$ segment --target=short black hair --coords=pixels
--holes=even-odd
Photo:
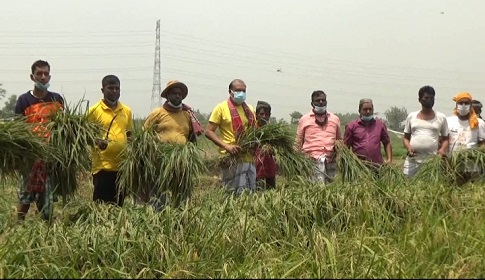
[[[426,92],[434,97],[435,96],[435,92],[434,88],[428,85],[421,87],[418,92],[418,96],[420,100]]]
[[[120,85],[120,81],[118,77],[114,75],[106,75],[102,80],[102,85],[103,87],[110,84],[116,84]]]
[[[473,107],[482,108],[483,105],[482,104],[479,100],[472,100],[472,105]]]
[[[34,62],[31,67],[31,73],[34,74],[36,68],[41,68],[47,66],[50,72],[50,66],[48,62],[46,61],[40,60],[38,60]]]
[[[317,91],[313,91],[311,96],[311,100],[313,103],[313,101],[316,96],[323,95],[326,97],[326,93],[324,91],[320,90],[315,90]]]

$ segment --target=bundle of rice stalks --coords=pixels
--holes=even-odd
[[[255,150],[260,147],[265,151],[273,154],[281,174],[287,178],[291,178],[297,176],[309,177],[314,174],[315,168],[313,161],[304,154],[294,149],[294,140],[295,136],[289,124],[273,122],[260,127],[250,127],[236,140],[236,144],[241,147],[241,154],[254,154]],[[239,156],[227,155],[220,158],[219,166],[230,166],[236,163]]]
[[[399,166],[387,164],[384,164],[379,167],[377,177],[377,183],[381,185],[382,186],[393,186],[402,187],[406,185],[407,183],[406,177],[404,175],[401,167]]]
[[[355,153],[354,153],[341,142],[337,142],[336,144],[337,166],[339,171],[337,176],[340,177],[343,183],[347,182],[352,183],[373,180],[375,167],[358,158]]]
[[[436,184],[447,185],[454,184],[456,181],[456,173],[450,163],[448,159],[437,155],[433,155],[422,163],[417,173],[413,178],[412,182],[417,184],[420,183],[424,183],[428,185],[432,185]]]
[[[158,196],[165,193],[173,206],[177,206],[190,196],[197,183],[200,176],[207,171],[203,159],[200,154],[197,147],[192,143],[183,144],[165,143],[160,142],[156,133],[153,129],[142,130],[141,124],[134,127],[133,138],[122,152],[121,156],[123,159],[120,165],[119,178],[120,187],[126,192],[138,195],[143,193]]]
[[[34,125],[26,123],[25,118],[19,118],[14,120],[3,122],[0,125],[0,153],[2,156],[2,163],[0,166],[0,176],[3,178],[13,174],[21,167],[39,158],[45,158],[51,155],[52,151],[43,138],[38,137],[32,133]]]
[[[475,168],[480,169],[485,169],[485,149],[475,148],[473,149],[465,149],[453,152],[449,158],[450,164],[454,170],[458,171],[462,171],[466,169],[471,169]]]
[[[94,143],[96,138],[100,135],[100,126],[96,123],[89,121],[87,116],[88,106],[84,111],[81,105],[83,100],[73,105],[65,105],[63,110],[56,111],[51,117],[50,122],[47,126],[50,132],[49,143],[53,149],[57,150],[59,157],[48,160],[49,166],[48,174],[54,187],[54,195],[62,195],[65,203],[67,196],[72,196],[78,187],[77,176],[77,172],[85,172],[89,170],[91,162],[90,155],[91,147]]]

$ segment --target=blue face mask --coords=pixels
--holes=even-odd
[[[369,115],[371,116],[361,116],[362,121],[367,122],[372,121],[374,119],[374,115]]]
[[[233,91],[234,96],[233,99],[234,102],[239,105],[245,102],[246,98],[246,92],[242,91],[235,92]]]
[[[48,89],[50,85],[49,83],[43,84],[42,83],[38,81],[34,81],[34,84],[37,89],[43,92],[47,91],[47,89]]]

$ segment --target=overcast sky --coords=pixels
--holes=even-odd
[[[124,0],[91,0],[75,1],[57,0],[39,1],[16,0],[2,2],[2,14],[0,18],[0,80],[9,95],[18,95],[34,87],[29,78],[31,64],[38,59],[47,60],[51,65],[51,90],[64,94],[68,102],[76,103],[84,96],[93,104],[101,99],[101,79],[108,74],[118,75],[121,80],[121,101],[131,107],[136,117],[144,117],[150,112],[153,78],[156,20],[161,19],[161,80],[163,89],[168,80],[177,79],[186,83],[190,93],[184,102],[203,112],[210,112],[215,105],[228,97],[227,86],[232,79],[239,78],[247,82],[247,102],[255,106],[258,100],[264,100],[272,104],[274,117],[289,119],[289,113],[296,111],[306,113],[310,108],[310,96],[312,91],[319,89],[327,92],[328,110],[334,112],[356,112],[359,99],[366,97],[373,98],[376,111],[382,113],[391,106],[406,107],[409,111],[418,110],[417,92],[422,85],[432,85],[437,91],[435,108],[449,116],[454,105],[451,99],[457,92],[468,91],[477,99],[485,100],[485,31],[485,1],[481,0],[298,0],[247,0],[243,1],[221,0],[202,1]]]

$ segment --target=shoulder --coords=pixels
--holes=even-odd
[[[327,112],[327,117],[329,122],[340,123],[340,119],[339,118],[336,114],[329,112]]]
[[[120,102],[120,106],[121,105],[123,110],[128,113],[131,114],[132,112],[131,108],[128,106]]]
[[[64,99],[59,93],[53,92],[48,92],[52,95],[52,99],[55,101],[59,101],[63,102],[64,100]]]
[[[359,125],[359,119],[355,119],[351,121],[346,124],[346,128],[350,128],[348,129],[354,128],[354,127]]]
[[[437,119],[444,120],[448,119],[447,118],[446,115],[440,112],[436,111],[435,114]]]
[[[407,120],[411,120],[416,118],[419,112],[420,111],[412,111],[414,112],[410,112],[407,117]]]
[[[89,108],[88,113],[88,114],[92,114],[97,111],[101,109],[102,108],[101,103],[101,101],[100,101],[96,103]]]

